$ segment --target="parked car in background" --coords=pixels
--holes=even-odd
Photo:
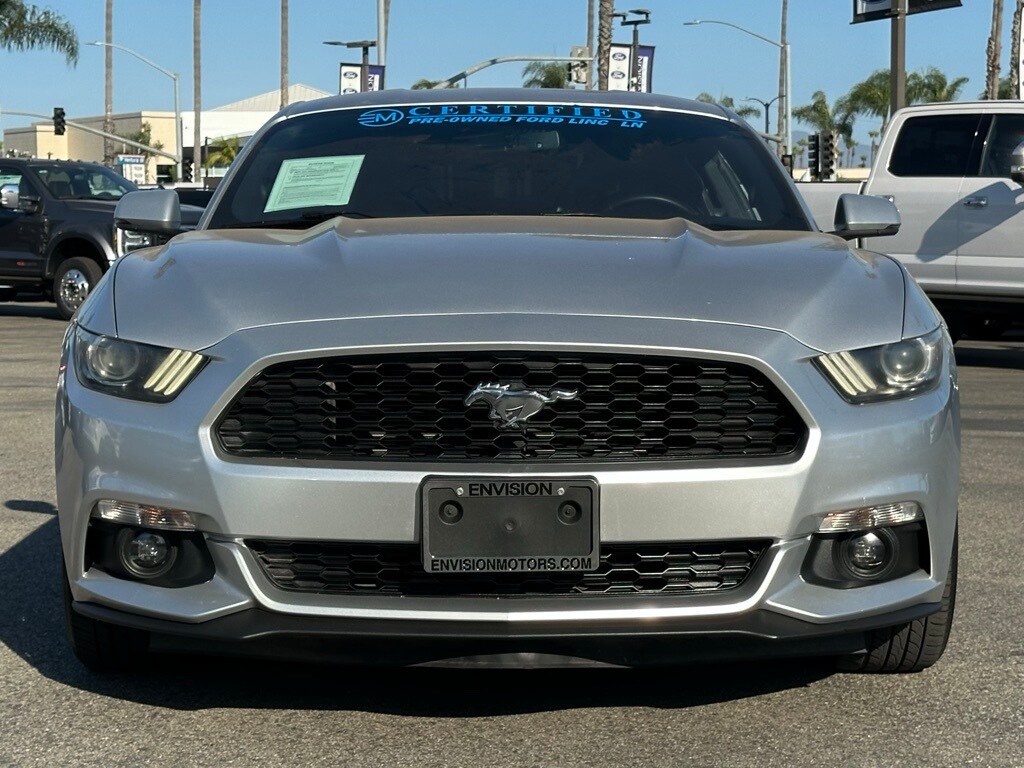
[[[117,200],[138,187],[118,174],[98,164],[68,161],[0,158],[0,301],[10,301],[20,293],[40,294],[55,302],[61,317],[70,318],[116,259],[135,248],[162,243],[167,239],[113,229],[113,215]],[[181,201],[182,229],[195,227],[212,192],[201,189],[183,189],[177,192]]]
[[[69,319],[116,257],[113,245],[113,215],[117,200],[137,187],[118,174],[98,164],[79,162],[2,158],[0,162],[0,300],[11,300],[20,289],[41,292],[55,302],[61,315]]]
[[[912,106],[896,113],[886,130],[863,194],[887,197],[896,203],[903,223],[899,234],[885,240],[865,239],[865,248],[882,250],[901,260],[943,314],[954,337],[997,338],[1012,324],[1024,321],[1024,138],[1024,102],[986,101]],[[819,221],[833,209],[840,193],[850,191],[850,185],[823,184],[797,185]]]
[[[369,663],[571,664],[575,658],[620,665],[665,664],[709,656],[830,655],[859,672],[911,672],[937,662],[949,636],[956,587],[959,403],[951,344],[933,307],[897,260],[851,247],[848,240],[897,232],[900,218],[890,201],[852,194],[839,200],[836,232],[819,233],[786,173],[748,124],[718,106],[650,94],[481,89],[377,92],[290,105],[245,145],[196,232],[180,234],[179,198],[168,189],[131,193],[117,207],[118,227],[173,239],[122,258],[83,306],[65,338],[56,409],[56,481],[69,635],[78,658],[96,669],[135,669],[151,649],[194,649]]]

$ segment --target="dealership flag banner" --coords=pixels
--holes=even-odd
[[[629,86],[631,45],[614,44],[610,47],[608,72],[609,70],[608,91],[627,91],[631,90]],[[640,45],[639,49],[640,67],[640,92],[651,93],[654,50],[654,46]]]
[[[893,17],[896,13],[899,0],[854,0],[853,23],[858,23]],[[940,10],[962,6],[962,0],[908,0],[908,14]]]

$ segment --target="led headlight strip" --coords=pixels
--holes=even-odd
[[[178,392],[184,384],[188,381],[204,360],[203,356],[197,353],[178,349],[173,349],[144,384],[142,388],[164,395],[172,395]]]

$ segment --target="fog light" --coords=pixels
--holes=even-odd
[[[899,558],[899,540],[889,529],[880,529],[875,532],[869,532],[853,536],[840,544],[839,549],[841,564],[853,575],[860,578],[874,579],[884,575],[894,567]]]
[[[859,531],[914,522],[923,519],[923,513],[920,506],[915,502],[898,502],[889,504],[879,505],[829,513],[823,519],[819,527],[819,533],[835,533]]]
[[[144,579],[157,578],[167,573],[174,565],[177,555],[177,549],[163,536],[155,532],[126,529],[119,532],[117,538],[117,549],[122,566],[132,575]]]

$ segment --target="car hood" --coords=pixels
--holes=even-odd
[[[70,210],[79,213],[112,218],[117,204],[117,200],[84,199],[64,199],[60,201]]]
[[[904,283],[902,270],[888,258],[851,250],[842,239],[818,233],[768,232],[713,232],[678,219],[663,221],[569,217],[514,218],[492,217],[425,218],[368,220],[338,219],[305,231],[265,230],[206,230],[183,234],[161,248],[138,252],[122,259],[115,273],[117,334],[140,341],[198,351],[244,328],[300,321],[395,316],[488,313],[588,315],[681,319],[745,325],[782,331],[816,350],[833,351],[889,342],[901,338],[904,310]]]

